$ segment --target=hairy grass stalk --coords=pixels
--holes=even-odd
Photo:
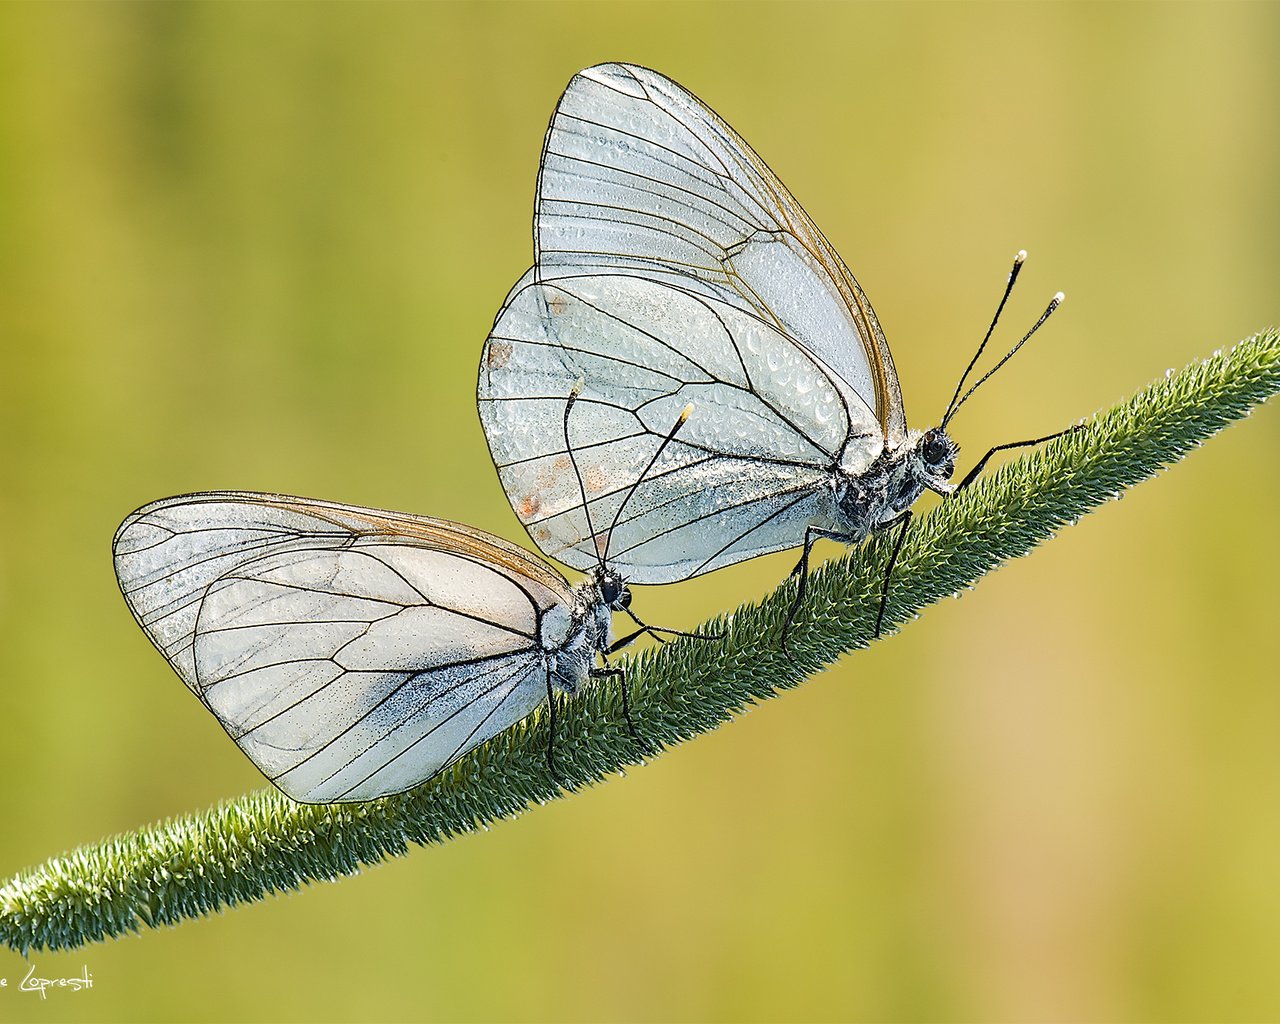
[[[420,844],[443,841],[618,773],[641,758],[635,742],[625,729],[617,686],[594,687],[559,716],[555,758],[567,787],[554,783],[545,765],[547,715],[539,714],[468,755],[449,770],[408,794],[357,805],[302,806],[269,789],[86,846],[22,872],[0,888],[0,940],[18,951],[63,948],[200,915],[323,879],[334,879]],[[1280,333],[1270,329],[1158,381],[1070,434],[999,469],[918,521],[900,553],[886,616],[886,632],[941,598],[959,592],[1008,559],[1023,555],[1062,527],[1181,457],[1280,389]],[[767,597],[707,623],[705,630],[726,632],[722,642],[681,641],[647,651],[628,663],[633,715],[650,744],[667,747],[714,728],[754,701],[777,695],[845,654],[870,643],[889,538],[880,537],[813,572],[805,606],[790,632],[791,661],[777,643],[796,585],[788,581]]]

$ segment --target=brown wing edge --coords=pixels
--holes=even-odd
[[[867,355],[876,390],[876,412],[887,442],[895,429],[906,434],[905,413],[900,386],[888,344],[878,319],[865,293],[838,253],[787,187],[757,152],[722,118],[690,92],[689,97],[704,108],[709,116],[741,148],[773,200],[773,206],[788,218],[784,227],[828,273],[855,324]]]
[[[453,521],[438,518],[311,499],[272,496],[265,503],[308,514],[365,535],[378,535],[411,539],[429,548],[447,553],[461,553],[477,561],[497,565],[541,584],[568,604],[572,604],[572,591],[567,580],[547,563],[519,546],[487,532]]]
[[[485,531],[449,520],[323,500],[264,492],[211,491],[193,493],[159,500],[142,507],[130,515],[117,533],[117,538],[125,527],[152,510],[184,503],[240,503],[272,507],[308,516],[360,536],[379,536],[391,539],[400,538],[426,548],[452,554],[461,554],[478,562],[495,565],[542,585],[564,603],[572,604],[572,590],[567,580],[549,564],[520,547]]]

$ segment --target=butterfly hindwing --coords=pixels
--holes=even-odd
[[[713,298],[638,276],[611,274],[521,282],[502,310],[487,343],[479,379],[479,407],[492,455],[513,506],[543,551],[575,567],[589,570],[603,554],[634,583],[667,583],[795,544],[796,519],[820,518],[831,493],[820,485],[845,452],[851,422],[862,422],[868,451],[879,437],[861,400],[812,354],[793,344],[769,322]],[[690,402],[694,410],[654,464],[651,460]],[[577,385],[581,390],[568,422],[572,461],[565,439],[566,397]]]
[[[474,747],[528,715],[546,695],[546,669],[540,640],[546,615],[563,615],[572,595],[558,574],[498,539],[439,520],[269,495],[222,493],[171,499],[148,506],[126,519],[115,539],[116,568],[126,600],[147,634],[251,760],[287,795],[304,802],[364,800],[408,789]]]

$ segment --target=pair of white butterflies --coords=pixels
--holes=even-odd
[[[479,376],[479,410],[495,464],[514,508],[543,552],[590,575],[574,587],[547,563],[494,536],[443,520],[267,494],[212,492],[158,501],[131,514],[116,534],[113,556],[122,591],[136,619],[174,669],[269,780],[295,801],[364,801],[413,787],[529,714],[555,691],[576,693],[612,644],[611,613],[628,608],[627,582],[668,583],[800,544],[825,536],[856,544],[875,529],[904,521],[924,488],[948,494],[957,450],[942,428],[960,403],[959,388],[942,426],[922,434],[908,431],[891,355],[871,306],[843,262],[784,186],[741,138],[694,96],[653,70],[608,63],[575,75],[556,109],[544,144],[535,210],[535,265],[512,290],[485,345]]]

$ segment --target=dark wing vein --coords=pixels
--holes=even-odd
[[[477,694],[476,700],[493,693],[504,686],[510,686],[508,693],[485,715],[435,771],[442,771],[475,745],[473,741],[477,733],[505,706],[517,689],[516,683],[523,674],[529,671],[531,666],[517,666],[515,671]],[[344,791],[343,796],[350,794],[400,758],[408,754],[421,743],[427,740],[437,729],[470,708],[476,702],[472,700],[471,704],[464,705],[428,729],[424,734]],[[381,742],[411,719],[412,714],[406,716],[401,722],[383,735]],[[335,772],[328,777],[332,778],[339,772]]]

